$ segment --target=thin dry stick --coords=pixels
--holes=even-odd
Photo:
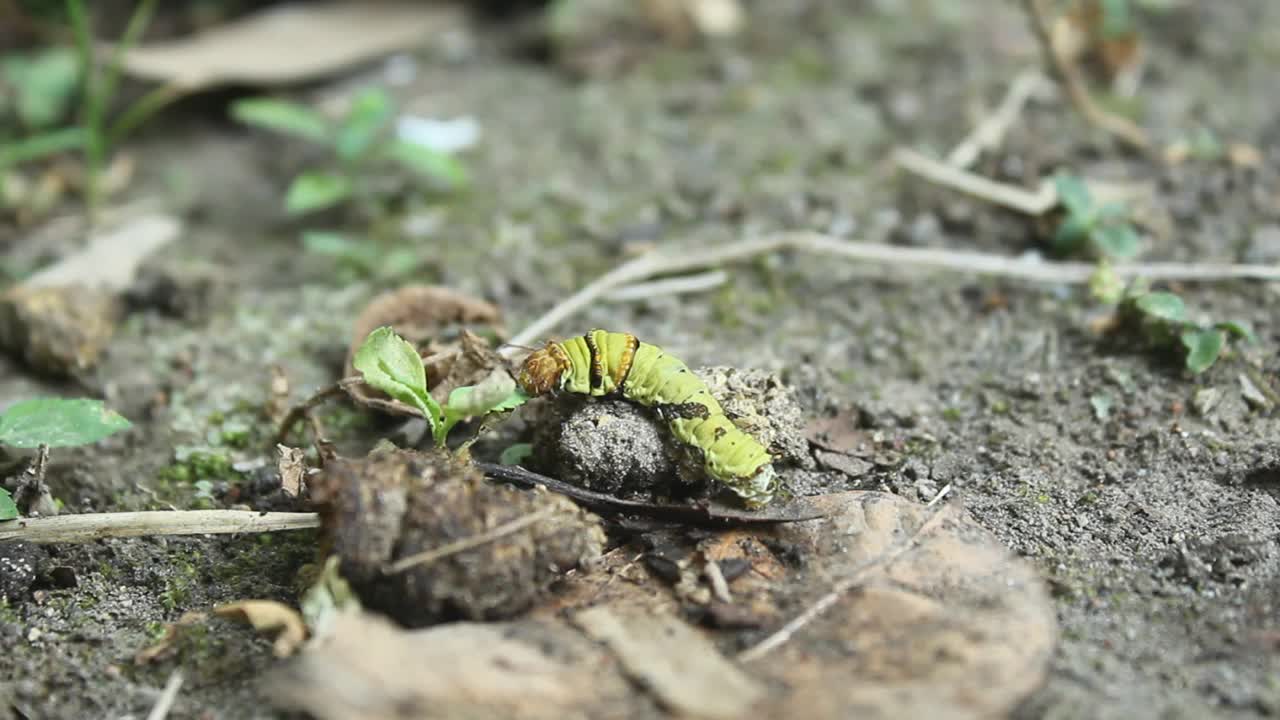
[[[718,562],[708,559],[704,566],[704,572],[712,588],[714,596],[722,602],[727,603],[733,602],[727,581],[722,572]]]
[[[1087,89],[1085,80],[1076,64],[1056,47],[1052,38],[1052,25],[1049,13],[1042,0],[1022,0],[1031,21],[1032,27],[1048,64],[1065,88],[1074,107],[1091,124],[1109,133],[1135,148],[1144,152],[1151,151],[1151,144],[1145,132],[1130,120],[1106,111],[1095,102]]]
[[[995,112],[983,119],[966,138],[951,151],[947,158],[947,163],[954,167],[967,169],[975,163],[983,151],[994,149],[1000,145],[1009,129],[1020,115],[1023,108],[1032,95],[1041,87],[1045,79],[1040,68],[1026,68],[1017,75],[1011,83],[1003,99]]]
[[[1048,211],[1059,201],[1053,183],[1042,182],[1039,191],[1032,192],[1015,185],[996,181],[944,162],[936,160],[910,149],[900,148],[895,151],[894,158],[897,165],[932,182],[969,195],[979,199],[1029,215],[1038,216]]]
[[[701,292],[723,285],[728,279],[728,274],[718,269],[707,272],[630,285],[616,289],[609,294],[607,299],[611,302],[626,302],[651,298]]]
[[[621,265],[592,282],[549,310],[510,340],[499,352],[507,358],[526,352],[524,347],[536,342],[558,325],[615,288],[657,275],[682,272],[739,261],[770,252],[792,250],[835,256],[854,261],[883,263],[895,266],[929,268],[1059,284],[1081,284],[1089,282],[1097,269],[1096,265],[1083,262],[1046,262],[983,253],[853,242],[811,232],[790,232],[737,242],[698,251],[670,251],[656,250]],[[1280,266],[1242,264],[1210,265],[1171,263],[1116,264],[1111,269],[1121,280],[1136,279],[1201,282],[1240,279],[1280,281]]]
[[[146,720],[165,720],[170,712],[184,681],[183,675],[180,669],[175,669],[170,675],[157,701],[148,715]]]
[[[851,575],[836,583],[833,588],[795,618],[757,644],[740,653],[737,657],[738,661],[749,662],[761,657],[785,643],[797,632],[818,617],[848,592],[861,583],[869,572],[876,568],[889,565],[916,546],[924,535],[936,527],[943,516],[947,514],[947,506],[935,511],[907,540],[889,551],[859,566]]]
[[[18,519],[0,523],[0,541],[18,540],[36,543],[79,542],[99,539],[161,535],[190,535],[256,533],[307,529],[320,526],[317,513],[266,512],[231,510],[193,510],[189,511],[154,511],[107,513],[92,513]]]
[[[452,555],[490,543],[534,524],[552,514],[557,509],[548,507],[534,513],[518,517],[484,532],[402,558],[384,567],[383,574],[395,574],[420,565],[431,563]]]

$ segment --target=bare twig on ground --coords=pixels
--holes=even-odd
[[[281,422],[273,441],[275,445],[285,444],[288,434],[296,423],[305,418],[310,418],[311,411],[329,398],[341,393],[347,392],[350,386],[363,382],[363,378],[358,376],[352,376],[340,380],[319,390],[306,400],[290,408]]]
[[[853,242],[810,232],[790,232],[737,242],[701,250],[654,251],[623,264],[592,282],[549,310],[510,340],[499,352],[508,358],[522,353],[562,322],[616,288],[658,275],[682,272],[740,261],[766,253],[788,250],[835,256],[854,261],[882,263],[901,267],[924,268],[997,276],[1037,282],[1087,284],[1097,269],[1095,264],[1082,262],[1051,262],[974,252]],[[1241,279],[1280,281],[1280,267],[1266,265],[1228,264],[1135,263],[1114,265],[1111,270],[1121,279],[1173,280],[1202,282]]]
[[[165,720],[173,706],[184,681],[181,669],[175,669],[169,676],[165,686],[152,709],[148,715],[146,720]]]
[[[1042,215],[1058,203],[1057,193],[1052,183],[1043,180],[1038,191],[1032,192],[1017,186],[992,180],[951,164],[930,158],[911,149],[900,148],[895,151],[894,159],[899,166],[932,182],[969,195],[978,199],[1032,216]]]
[[[423,564],[428,564],[439,560],[495,541],[530,526],[551,515],[558,508],[548,507],[539,511],[521,516],[481,533],[440,546],[404,557],[390,564],[383,569],[384,574],[395,574]]]
[[[855,587],[859,585],[872,570],[889,565],[917,546],[922,537],[936,528],[942,518],[948,514],[946,505],[937,510],[906,540],[856,568],[849,576],[837,582],[830,591],[781,628],[758,643],[740,653],[736,658],[742,662],[749,662],[760,658],[788,641],[800,630],[819,616]]]
[[[1095,102],[1087,89],[1086,82],[1078,66],[1054,45],[1052,31],[1052,21],[1043,0],[1022,0],[1031,21],[1032,28],[1042,49],[1047,64],[1063,85],[1074,107],[1088,122],[1123,141],[1132,147],[1147,153],[1152,149],[1151,143],[1144,130],[1126,118],[1108,112]]]
[[[1038,68],[1026,68],[1018,74],[1010,84],[1005,96],[995,111],[982,120],[966,138],[951,151],[947,158],[947,163],[958,168],[968,169],[976,162],[981,153],[998,147],[1011,126],[1019,116],[1027,101],[1045,81],[1042,71]]]
[[[715,560],[708,559],[704,565],[704,573],[711,585],[714,597],[718,600],[725,603],[732,603],[732,598],[727,581],[723,574],[719,565]]]
[[[638,283],[619,288],[610,293],[607,299],[612,302],[628,302],[656,297],[701,292],[712,289],[724,284],[729,279],[727,274],[720,269],[696,274],[648,282]]]
[[[190,511],[156,511],[76,514],[39,518],[22,518],[0,523],[0,541],[18,540],[36,543],[78,542],[107,538],[116,538],[158,535],[193,535],[255,533],[307,529],[320,526],[318,515],[314,513],[265,512],[233,510],[194,510]]]

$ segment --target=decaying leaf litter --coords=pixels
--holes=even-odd
[[[1031,557],[1038,574],[1049,579],[1064,631],[1052,660],[1050,681],[1018,711],[1031,717],[1079,706],[1129,718],[1180,705],[1193,715],[1262,713],[1274,705],[1264,680],[1275,659],[1265,640],[1274,629],[1274,595],[1267,592],[1275,573],[1275,525],[1273,421],[1237,380],[1260,371],[1264,388],[1276,371],[1265,359],[1255,369],[1248,359],[1222,362],[1193,382],[1178,374],[1176,363],[1101,348],[1088,336],[1089,307],[1086,301],[1010,281],[980,282],[943,275],[924,287],[918,282],[869,278],[858,268],[794,254],[782,265],[766,262],[744,275],[740,270],[711,303],[696,297],[656,297],[637,308],[605,305],[596,298],[582,315],[554,330],[567,333],[578,327],[626,327],[695,361],[778,370],[797,392],[807,416],[819,421],[835,412],[820,443],[827,454],[843,450],[845,486],[888,491],[922,503],[953,487],[944,502],[962,500],[981,523],[1019,553]],[[620,668],[612,679],[600,678],[598,693],[614,703],[626,714],[683,710],[712,716],[725,710],[710,693],[694,693],[709,704],[693,708],[680,705],[689,685],[672,688],[662,681],[664,667],[645,665],[645,647],[627,643],[625,638],[645,635],[656,615],[714,626],[756,629],[715,632],[720,645],[710,651],[729,659],[752,648],[823,599],[825,592],[851,582],[850,590],[790,640],[759,659],[742,662],[739,670],[758,682],[787,667],[801,674],[784,678],[791,689],[822,688],[801,694],[830,704],[814,706],[813,713],[838,713],[842,702],[900,709],[963,708],[984,716],[1017,702],[1036,685],[1024,669],[1044,661],[1053,626],[1033,580],[1018,579],[1019,565],[1003,566],[1004,584],[1025,590],[1006,591],[993,600],[965,578],[968,572],[988,580],[992,575],[978,558],[1000,553],[995,546],[939,554],[946,569],[915,566],[880,589],[872,573],[901,571],[911,556],[887,568],[823,567],[824,552],[809,550],[783,525],[780,539],[753,533],[744,550],[754,552],[751,572],[725,580],[736,570],[713,540],[653,526],[633,529],[640,545],[603,556],[604,566],[618,571],[575,574],[550,598],[550,615],[535,610],[531,616],[553,624],[510,630],[517,637],[542,638],[533,647],[545,647],[548,635],[570,644],[562,666],[594,656]],[[836,78],[810,77],[802,72],[813,59],[777,51],[775,72],[805,79],[789,89],[732,74],[718,82],[755,91],[761,97],[743,107],[719,107],[704,98],[695,111],[711,118],[731,110],[736,123],[704,129],[706,140],[736,150],[725,173],[718,167],[712,183],[674,147],[657,142],[596,171],[604,186],[595,189],[563,179],[555,194],[494,201],[503,221],[459,215],[447,227],[516,244],[535,229],[569,247],[581,247],[555,212],[558,203],[571,202],[588,214],[587,232],[623,247],[653,232],[714,242],[730,239],[735,208],[745,208],[749,230],[812,228],[829,232],[852,219],[881,222],[858,237],[960,249],[980,248],[1001,253],[1026,245],[1025,228],[1004,215],[911,182],[881,190],[867,186],[867,169],[878,156],[876,122],[846,108],[868,109],[872,106],[849,100],[848,87],[883,88],[884,67],[849,68],[834,62],[824,68]],[[118,397],[129,398],[131,388],[154,389],[162,372],[143,377],[151,361],[141,340],[168,336],[158,357],[187,376],[194,387],[162,409],[154,449],[139,460],[147,476],[173,461],[174,437],[188,439],[228,423],[193,417],[188,403],[223,414],[238,402],[261,402],[268,380],[265,363],[283,360],[295,388],[316,387],[337,377],[352,318],[379,287],[345,295],[323,290],[323,276],[301,274],[321,286],[310,292],[272,285],[252,287],[253,268],[246,268],[255,313],[237,312],[226,294],[209,325],[195,329],[157,317],[112,343],[99,375],[116,380]],[[175,620],[183,609],[269,595],[296,604],[299,591],[290,587],[298,565],[312,558],[313,539],[272,535],[279,546],[262,558],[246,540],[163,541],[114,541],[108,546],[55,546],[79,584],[74,589],[45,582],[17,612],[63,608],[53,621],[22,614],[20,631],[28,649],[14,652],[15,663],[28,652],[42,661],[77,647],[76,612],[82,619],[94,611],[70,607],[73,597],[99,597],[107,609],[123,598],[156,607],[162,621]],[[1267,222],[1274,222],[1274,208],[1257,189],[1269,186],[1265,164],[1255,174],[1208,163],[1164,172],[1164,195],[1173,201],[1182,232],[1148,252],[1151,259],[1234,261],[1236,251],[1255,257],[1265,251]],[[592,107],[602,122],[587,127],[588,138],[561,134],[544,105],[527,104],[543,122],[532,125],[545,144],[519,146],[528,118],[505,134],[529,164],[504,164],[506,150],[492,146],[483,161],[502,172],[494,187],[528,178],[527,187],[544,187],[550,174],[570,178],[577,162],[592,167],[599,161],[592,148],[629,146],[621,138],[664,137],[652,104],[664,95],[646,77],[643,65],[616,85],[588,84],[586,90],[558,96]],[[949,96],[946,91],[905,98],[919,87],[942,88],[955,57],[921,59],[914,44],[937,28],[914,24],[893,9],[880,9],[877,19],[900,22],[891,42],[862,26],[836,23],[843,32],[821,35],[822,47],[836,54],[856,41],[885,51],[878,56],[903,59],[882,106],[890,119],[922,132],[941,148],[957,141],[955,126],[932,127],[910,113],[911,105],[929,107]],[[165,684],[176,664],[187,668],[175,705],[177,713],[190,705],[224,710],[239,698],[255,697],[247,683],[219,684],[217,678],[250,678],[268,662],[247,636],[218,625],[193,638],[164,666],[126,669],[156,689]],[[475,247],[449,251],[449,262],[439,263],[448,285],[483,293],[507,313],[533,320],[538,314],[516,293],[533,293],[535,307],[546,307],[617,261],[616,254],[597,249],[598,259],[578,265],[555,252],[556,242],[547,242],[545,258],[527,251],[516,257],[543,272],[541,287],[523,278],[495,283],[491,274],[467,270],[493,266],[493,259]],[[1088,135],[1057,101],[1041,101],[1021,112],[995,156],[1008,163],[1032,160],[1045,170],[1087,162]],[[117,441],[108,441],[89,454],[67,454],[52,471],[61,497],[65,488],[83,488],[102,510],[146,506],[158,500],[143,489],[127,489],[128,466],[112,468]],[[1275,296],[1265,285],[1193,286],[1176,288],[1213,309],[1215,315],[1250,320],[1266,348],[1275,341],[1264,301]],[[774,144],[796,154],[793,167],[761,154],[768,142],[735,143],[728,130],[752,138],[776,136],[779,117],[790,107],[828,108],[837,96],[845,112],[805,120],[816,134],[814,147],[795,147],[793,134]],[[892,630],[919,622],[936,645],[894,642],[893,632],[847,623],[855,631],[814,647],[805,637],[824,637],[823,625],[842,615],[877,618]],[[967,69],[985,80],[984,99],[997,99],[1019,65],[1032,59],[1030,44],[1014,63],[992,64],[991,52],[956,51]],[[454,67],[435,76],[478,80],[471,103],[511,102],[511,86],[502,81],[499,63]],[[1255,141],[1266,154],[1265,117],[1249,98],[1232,98],[1234,114],[1220,126]],[[1203,67],[1173,56],[1164,60],[1186,70],[1177,83],[1146,83],[1143,93],[1157,97],[1222,92],[1196,80]],[[48,682],[15,687],[15,706],[32,708],[33,702],[76,703],[75,692],[60,697]],[[135,594],[96,567],[105,549],[125,568],[155,567],[152,576],[131,570],[133,585],[158,592]],[[478,670],[416,701],[439,708],[441,696],[455,703],[465,682],[497,677]],[[332,429],[349,427],[350,420],[339,414],[321,426],[354,448],[369,447],[366,438],[383,435],[376,427],[345,437]],[[1200,50],[1212,62],[1225,62],[1226,46],[1212,40],[1227,31],[1208,23]],[[1248,11],[1217,10],[1214,18],[1237,32],[1256,26],[1257,17],[1236,16],[1235,12],[1269,12],[1256,6]],[[843,156],[833,167],[806,164],[819,155],[823,137],[838,138]],[[148,643],[141,627],[133,627],[133,643],[99,662],[109,668]],[[245,480],[269,476],[270,462],[234,481],[217,480],[226,491],[254,486]],[[602,597],[618,618],[572,620]],[[777,27],[764,31],[754,21],[747,32],[767,47],[787,36]],[[1016,644],[1004,642],[980,623],[995,623],[1002,631],[1020,627],[1013,618],[1026,618]],[[597,707],[591,698],[561,694],[559,707],[549,698],[546,708]],[[981,669],[962,660],[974,656],[996,658],[977,683],[963,674]],[[840,15],[819,7],[799,23],[822,27]],[[261,368],[262,380],[250,389],[225,379],[244,377],[247,368]],[[909,530],[929,521],[914,515],[904,528],[889,531],[890,540],[909,541]],[[1225,228],[1241,233],[1249,244],[1242,250],[1222,244]],[[717,571],[729,589],[730,605],[714,604]],[[153,706],[153,694],[120,700],[135,712]],[[632,113],[604,121],[607,106],[634,102]],[[706,672],[721,687],[735,687],[736,680],[714,675],[715,659],[707,654]],[[1175,113],[1157,118],[1155,128],[1178,127],[1189,120]],[[289,318],[305,307],[306,320],[294,324],[262,322],[261,317]],[[986,638],[994,647],[953,645],[951,637]],[[75,466],[85,460],[107,469],[89,480]],[[397,695],[381,683],[363,697],[385,701]],[[789,290],[820,301],[802,308],[785,299]],[[607,212],[620,198],[640,200],[619,216]],[[305,696],[307,678],[330,677],[321,672],[284,684]],[[1024,18],[1011,13],[1006,30],[1015,37],[1024,29]],[[268,456],[266,442],[243,453],[249,463]],[[330,358],[329,366],[297,356],[300,347]],[[164,498],[186,504],[180,486],[159,489]],[[928,69],[936,82],[911,85],[911,73]],[[1242,205],[1227,189],[1244,182],[1250,200]],[[891,556],[895,543],[883,539],[870,557]],[[970,531],[963,522],[945,537],[960,544]],[[548,90],[536,80],[519,91],[532,97]],[[555,681],[547,679],[535,696],[554,698]],[[993,688],[975,700],[995,705],[968,705],[974,687]],[[862,532],[848,540],[876,546],[875,533]],[[112,403],[133,418],[142,402]],[[869,658],[878,665],[858,671],[849,658]],[[514,679],[520,682],[555,674],[545,668]],[[877,207],[897,207],[898,218],[870,214]],[[850,676],[874,676],[879,682],[849,686]],[[547,659],[528,654],[518,666],[531,668]],[[71,679],[70,687],[97,688],[96,680]],[[831,427],[845,427],[846,440],[837,446]],[[836,522],[829,518],[793,525],[796,529]],[[955,612],[973,602],[987,614]],[[710,327],[717,334],[713,343],[696,340]],[[887,523],[886,508],[875,514],[863,508],[863,514]],[[704,566],[708,552],[719,558],[714,572]],[[325,662],[349,661],[353,654],[339,652]],[[962,659],[953,664],[938,663],[937,654]],[[857,124],[868,131],[860,139],[848,131]],[[819,535],[830,542],[840,534],[827,529]],[[679,85],[697,101],[696,85]],[[755,583],[764,572],[774,572],[771,582]],[[924,650],[925,662],[913,662],[912,652]],[[545,330],[526,342],[538,342],[553,332]],[[503,114],[493,110],[498,128],[504,128]],[[621,612],[639,604],[638,618]],[[937,538],[920,538],[922,552]],[[123,666],[102,676],[119,679]],[[834,79],[844,79],[844,90],[834,91]],[[486,122],[486,137],[493,143],[494,129]],[[891,692],[887,701],[866,693]],[[858,522],[846,519],[840,528],[858,527]],[[237,558],[248,567],[228,570]],[[942,672],[950,681],[927,680]],[[653,598],[653,588],[672,588]],[[555,622],[572,624],[572,635]],[[1185,205],[1187,193],[1201,201]],[[627,703],[648,703],[646,711]],[[652,690],[637,694],[637,684]],[[944,607],[929,604],[931,595]],[[789,572],[779,576],[774,564]]]

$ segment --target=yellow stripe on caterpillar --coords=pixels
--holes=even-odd
[[[736,492],[751,507],[762,507],[771,501],[779,485],[770,454],[759,442],[732,423],[705,384],[682,361],[651,344],[638,341],[632,334],[598,330],[561,342],[551,342],[525,359],[516,379],[530,396],[558,390],[598,397],[617,394],[629,400],[653,408],[680,441],[701,451],[707,474]]]

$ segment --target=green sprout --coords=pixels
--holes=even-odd
[[[353,362],[367,384],[417,409],[429,422],[436,447],[445,448],[448,434],[457,423],[468,418],[512,410],[527,401],[528,397],[505,371],[497,370],[477,385],[455,388],[443,406],[428,392],[426,374],[421,357],[414,346],[396,334],[392,328],[385,326],[371,332],[356,353]]]
[[[1120,304],[1119,313],[1122,320],[1139,327],[1153,347],[1170,349],[1181,347],[1185,354],[1185,367],[1196,375],[1209,369],[1222,354],[1230,340],[1257,342],[1257,338],[1247,324],[1235,321],[1200,323],[1193,321],[1182,298],[1171,292],[1138,290],[1127,295]]]
[[[232,117],[247,125],[287,135],[326,147],[331,156],[324,166],[303,171],[292,180],[286,193],[285,208],[289,214],[300,216],[340,206],[352,200],[373,201],[372,188],[378,184],[373,181],[387,165],[396,166],[420,177],[451,187],[461,187],[467,183],[467,172],[458,161],[447,153],[388,134],[388,127],[398,111],[389,93],[381,87],[370,87],[358,94],[344,118],[336,123],[307,105],[266,97],[241,99],[231,106]]]
[[[163,85],[140,97],[114,117],[108,116],[118,88],[125,54],[138,43],[155,9],[156,0],[141,0],[135,8],[120,39],[115,45],[105,64],[99,62],[98,44],[92,33],[90,20],[84,0],[66,0],[66,12],[73,30],[74,48],[54,48],[27,55],[6,56],[3,66],[4,79],[14,88],[14,112],[29,134],[19,137],[0,137],[0,174],[9,168],[68,152],[82,152],[85,165],[85,201],[90,218],[95,217],[101,202],[101,177],[113,150],[128,134],[182,94],[174,85]],[[66,111],[78,85],[80,89],[79,119],[74,126],[55,127]]]
[[[1128,208],[1118,201],[1098,205],[1083,180],[1076,176],[1060,173],[1055,178],[1056,191],[1065,214],[1052,239],[1052,250],[1061,255],[1087,252],[1109,259],[1126,260],[1135,256],[1140,248],[1139,236],[1130,221]]]
[[[88,399],[37,398],[14,404],[0,414],[0,445],[19,448],[52,447],[71,447],[91,444],[131,426],[128,420],[113,411],[106,409],[100,401]],[[18,517],[18,510],[9,492],[0,487],[0,522]]]

